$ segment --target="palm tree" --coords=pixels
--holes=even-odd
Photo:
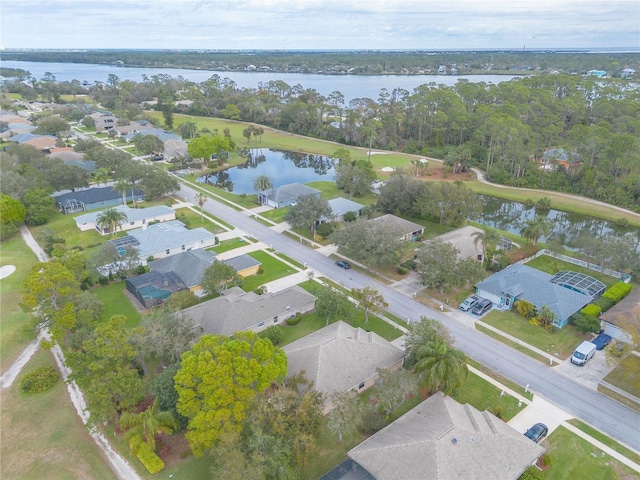
[[[100,168],[95,171],[94,176],[95,181],[100,185],[102,182],[106,187],[109,177],[109,170],[106,168]]]
[[[159,411],[159,400],[156,398],[151,406],[146,410],[137,414],[131,413],[124,413],[120,419],[120,427],[124,430],[128,430],[126,436],[133,451],[143,441],[155,452],[156,446],[155,435],[158,433],[170,433],[178,426],[172,414],[167,411]]]
[[[128,186],[127,182],[123,179],[119,179],[114,185],[113,188],[117,191],[121,193],[123,197],[123,205],[127,206],[126,196],[126,192],[128,188]]]
[[[204,193],[200,192],[201,193],[196,194],[195,199],[200,208],[201,218],[201,222],[203,222],[203,207],[206,202],[207,202],[208,198]]]
[[[273,188],[274,184],[272,178],[266,175],[262,174],[257,176],[254,180],[253,185],[253,189],[258,192],[262,192],[269,189]]]
[[[554,224],[547,217],[541,216],[537,216],[533,219],[530,219],[525,222],[525,225],[520,232],[522,236],[532,241],[533,245],[536,245],[539,238],[544,236],[548,236]]]
[[[424,372],[422,380],[422,386],[432,392],[440,390],[446,395],[450,395],[461,385],[468,375],[468,369],[465,355],[462,351],[452,348],[444,341],[439,339],[428,343],[418,349],[416,353],[417,362],[415,366],[415,371],[419,373]]]
[[[494,250],[500,242],[501,238],[499,234],[496,230],[491,228],[487,228],[486,230],[482,231],[475,232],[471,235],[474,237],[474,246],[477,248],[479,242],[481,244],[483,253],[483,259],[486,259],[487,254],[487,250]]]
[[[103,232],[105,227],[108,227],[112,237],[114,237],[116,233],[117,227],[124,223],[128,218],[126,214],[114,208],[110,208],[101,212],[96,218],[96,224]]]

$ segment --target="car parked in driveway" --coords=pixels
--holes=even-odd
[[[602,350],[608,345],[611,343],[612,337],[604,333],[600,333],[599,335],[592,340],[591,339],[591,343],[595,344],[597,348],[597,350]]]
[[[540,442],[546,437],[548,433],[548,429],[546,425],[542,423],[537,423],[527,430],[524,435],[536,443]]]
[[[481,315],[483,314],[492,308],[493,304],[490,300],[486,299],[482,299],[476,303],[472,310],[472,313],[476,315]]]
[[[350,269],[351,267],[350,263],[346,261],[342,260],[339,260],[335,262],[336,265],[344,269]]]
[[[479,299],[479,297],[475,295],[472,295],[468,297],[459,305],[459,309],[463,311],[467,311],[469,310],[478,303]]]

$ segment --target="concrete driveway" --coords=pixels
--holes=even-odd
[[[564,361],[559,365],[552,368],[589,388],[596,390],[599,383],[605,376],[615,368],[616,364],[608,365],[605,350],[596,351],[592,358],[583,366],[578,366],[571,363],[570,358]]]
[[[570,414],[543,399],[538,395],[534,395],[533,401],[522,411],[508,422],[509,425],[523,434],[536,423],[544,423],[549,429],[548,436],[564,422],[569,419],[574,418]]]

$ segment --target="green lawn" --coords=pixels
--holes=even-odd
[[[30,318],[30,314],[23,312],[19,305],[22,299],[20,289],[30,270],[37,262],[36,256],[26,245],[19,234],[16,235],[0,243],[0,266],[13,265],[17,268],[14,273],[0,281],[0,365],[2,365],[2,371],[6,370],[27,344],[35,337],[35,333],[24,328]]]
[[[519,401],[514,397],[507,394],[500,396],[501,391],[499,388],[475,374],[470,372],[468,377],[462,386],[453,394],[453,398],[461,404],[469,404],[481,411],[487,410],[507,422],[523,409],[525,405],[518,406]]]
[[[623,358],[620,362],[603,380],[607,382],[639,398],[640,398],[640,357],[630,354]]]
[[[247,242],[243,239],[239,237],[235,238],[222,241],[214,247],[210,249],[218,254],[236,249],[237,248],[242,247],[247,245]]]
[[[197,213],[188,208],[181,208],[176,211],[176,218],[185,224],[186,228],[191,229],[200,227],[204,228],[212,233],[218,234],[226,231],[224,228],[212,222],[205,216],[203,216],[201,221],[200,213]],[[227,227],[228,230],[232,230],[233,227],[219,219],[215,218],[216,221]]]
[[[543,472],[545,478],[551,480],[572,480],[587,477],[591,480],[612,480],[620,478],[628,479],[637,478],[637,474],[611,457],[578,436],[570,432],[565,427],[558,427],[541,445],[547,449],[546,454],[551,461],[548,469]]]
[[[98,246],[110,238],[101,236],[95,229],[83,232],[79,230],[75,222],[74,217],[84,214],[85,212],[72,215],[64,215],[59,212],[55,212],[48,223],[40,226],[29,227],[33,235],[37,241],[44,231],[49,230],[57,236],[65,239],[65,244],[67,248],[78,247],[85,249]]]
[[[284,222],[284,217],[291,207],[282,207],[284,208],[273,209],[267,210],[259,214],[263,217],[277,224]]]
[[[595,439],[601,442],[619,453],[620,453],[640,466],[640,455],[628,449],[606,435],[576,419],[571,419],[567,421],[572,425],[586,433]]]
[[[264,284],[292,274],[297,271],[267,253],[263,251],[256,251],[248,254],[255,259],[261,262],[264,273],[246,277],[243,282],[243,289],[246,291],[251,291]]]
[[[537,353],[531,349],[509,339],[499,333],[496,332],[479,324],[475,324],[475,328],[479,331],[531,357],[545,364],[549,363],[548,359],[544,356]]]
[[[563,360],[569,357],[577,345],[588,337],[580,333],[571,325],[567,325],[561,329],[554,332],[537,326],[532,325],[525,319],[510,311],[502,311],[492,310],[486,316],[482,318],[482,321],[507,333],[523,341]]]
[[[124,293],[126,287],[124,281],[116,281],[106,286],[98,286],[91,290],[104,304],[104,311],[101,320],[106,321],[114,315],[123,315],[127,317],[125,325],[128,328],[133,328],[139,324],[141,317],[140,313],[136,309]]]
[[[600,281],[609,287],[618,282],[618,279],[586,268],[578,265],[575,265],[547,255],[542,255],[537,258],[533,259],[525,264],[528,266],[553,275],[564,270],[569,270],[588,275]]]
[[[17,382],[9,389],[3,390],[0,394],[0,433],[1,437],[0,446],[0,478],[32,480],[46,479],[51,480],[104,480],[116,478],[99,453],[98,449],[77,414],[70,400],[65,384],[60,380],[51,390],[39,394],[27,395],[21,393]],[[39,350],[26,365],[25,372],[39,366],[54,365],[51,353]]]

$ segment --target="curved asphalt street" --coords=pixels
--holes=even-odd
[[[455,340],[457,346],[470,357],[522,386],[528,385],[531,391],[580,419],[594,426],[620,442],[640,453],[640,415],[632,410],[591,389],[587,388],[568,377],[484,334],[461,323],[440,312],[427,307],[409,297],[354,270],[344,270],[335,266],[334,261],[306,246],[273,230],[251,218],[249,212],[239,212],[213,199],[204,204],[204,210],[274,248],[301,263],[305,263],[311,268],[325,276],[343,284],[347,288],[360,288],[374,282],[389,304],[388,310],[399,317],[416,321],[422,316],[436,319],[445,325]],[[180,196],[196,205],[195,190],[181,182]]]

